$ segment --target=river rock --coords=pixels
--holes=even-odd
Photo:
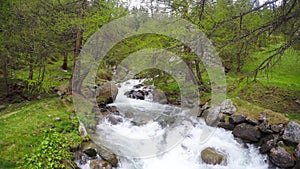
[[[219,118],[220,107],[218,106],[214,106],[210,108],[209,109],[204,111],[202,115],[202,116],[205,120],[206,124],[210,126],[217,126],[218,123],[220,119]]]
[[[201,153],[201,158],[205,163],[215,165],[219,164],[224,165],[228,164],[227,163],[227,161],[226,156],[212,148],[209,147],[209,148],[204,149]]]
[[[110,82],[106,82],[101,86],[97,88],[96,101],[98,105],[105,106],[107,104],[112,103],[115,99],[118,93],[118,89],[117,87],[114,83]]]
[[[115,154],[112,153],[106,149],[95,144],[96,143],[89,142],[87,142],[82,145],[83,149],[92,148],[96,149],[98,153],[99,156],[104,160],[110,163],[113,167],[117,167],[118,165],[118,160]]]
[[[133,88],[137,89],[143,87],[145,85],[142,83],[140,84],[134,85]]]
[[[97,157],[97,153],[96,149],[92,148],[88,148],[82,151],[89,157],[92,158],[96,158]]]
[[[246,116],[242,115],[232,115],[231,117],[230,115],[229,122],[232,124],[238,124],[246,122]]]
[[[253,142],[258,142],[261,137],[261,133],[260,131],[256,129],[256,127],[246,123],[243,123],[238,125],[234,128],[233,133],[233,135],[240,138]]]
[[[99,153],[100,157],[109,162],[113,167],[117,167],[118,165],[118,160],[115,154],[114,154],[110,152],[104,148],[100,147],[97,148],[99,149],[97,149]]]
[[[146,95],[144,91],[140,90],[134,91],[136,90],[131,90],[126,92],[123,94],[130,98],[141,100],[144,100],[145,99],[145,95]]]
[[[284,125],[282,124],[275,124],[271,125],[271,130],[276,133],[280,133],[284,128]]]
[[[91,161],[89,165],[90,167],[90,169],[112,169],[112,165],[106,161],[97,159],[95,159]]]
[[[284,131],[283,135],[283,139],[287,142],[289,143],[296,144],[300,143],[300,125],[297,123],[293,121],[291,121],[291,123],[290,121]]]
[[[163,104],[167,104],[168,102],[167,98],[164,92],[163,91],[158,89],[154,89],[153,92],[153,101],[156,102]]]
[[[236,108],[233,104],[233,102],[229,99],[224,100],[221,104],[220,109],[220,113],[222,113],[230,115],[234,114],[236,112]]]
[[[107,121],[113,125],[116,125],[123,122],[123,119],[120,117],[113,115],[108,115],[107,117],[106,115],[106,119],[109,120]]]
[[[109,112],[114,113],[118,112],[118,110],[116,106],[108,106],[107,108]]]
[[[233,130],[235,126],[234,125],[227,122],[219,122],[218,125],[218,127],[225,128],[223,129],[229,130]]]
[[[280,147],[275,147],[270,150],[269,158],[272,163],[277,166],[283,168],[289,168],[294,166],[295,165],[295,161],[292,155],[287,152],[284,148]]]
[[[262,145],[260,149],[260,152],[263,153],[267,153],[273,148],[277,145],[276,144],[275,140],[271,139],[272,140],[269,140],[263,144]]]
[[[86,156],[81,152],[83,151],[78,151],[74,153],[74,157],[76,161],[77,160],[81,166],[82,165],[83,165],[87,163],[87,161]]]
[[[133,98],[140,100],[144,100],[145,99],[145,95],[143,91],[139,90],[138,91],[134,91],[132,95],[133,95]]]
[[[260,125],[259,123],[259,127],[258,125],[260,131],[263,133],[267,134],[271,134],[274,132],[270,129],[268,128],[270,128],[268,123],[269,122],[266,121],[262,122]]]

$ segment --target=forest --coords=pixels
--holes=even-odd
[[[15,168],[42,168],[139,169],[162,168],[248,168],[253,163],[252,168],[300,168],[300,1],[296,0],[113,0],[0,0],[0,7],[0,169]],[[122,143],[126,147],[134,146],[118,137],[108,141],[104,135],[107,131],[101,128],[106,123],[115,130],[132,133],[135,138],[140,133],[164,132],[177,127],[181,117],[173,116],[170,112],[165,118],[163,110],[171,109],[175,111],[179,107],[191,103],[195,98],[197,102],[196,117],[191,131],[203,131],[194,124],[202,124],[203,119],[209,129],[216,128],[215,136],[211,136],[212,140],[223,137],[222,132],[232,133],[232,137],[226,137],[227,147],[224,143],[200,144],[196,136],[191,136],[199,148],[186,146],[186,149],[175,148],[170,151],[183,158],[189,149],[201,151],[190,155],[188,159],[176,160],[166,154],[159,158],[137,160],[133,156],[122,153],[130,150],[116,146]],[[220,62],[223,75],[221,79],[212,79],[206,60],[213,60],[209,52],[206,58],[203,53],[210,49]],[[247,162],[241,164],[235,163],[237,154],[228,148],[233,142],[243,145],[241,152],[248,151],[254,155],[249,157],[239,156]],[[219,90],[217,84],[224,80],[224,98],[218,95],[221,105],[213,105],[214,95]],[[202,35],[184,40],[174,36],[185,36],[194,30]],[[134,110],[127,107],[131,105],[140,112],[153,113],[152,119],[136,114]],[[212,154],[213,161],[205,160],[204,153],[208,145]],[[175,68],[171,66],[179,59],[185,68]],[[210,118],[217,106],[219,109],[213,122]],[[154,67],[155,66],[171,68],[172,72]],[[124,100],[129,101],[126,108],[121,104]],[[182,79],[182,83],[175,76],[176,71]],[[202,46],[190,45],[200,41]],[[93,49],[88,48],[94,44],[99,45]],[[89,57],[92,55],[90,60],[85,60],[81,57]],[[130,69],[131,64],[135,66],[136,71]],[[143,108],[149,101],[151,106]],[[154,127],[157,123],[161,126],[158,129]],[[112,145],[116,139],[121,142]],[[154,111],[163,112],[158,116]],[[127,120],[132,120],[128,128]],[[180,146],[184,147],[185,139]],[[197,54],[202,52],[202,58]],[[95,67],[95,72],[89,73]],[[190,93],[196,93],[196,98]],[[189,98],[182,97],[189,94]],[[193,157],[199,159],[194,162]],[[150,54],[154,51],[159,53]]]

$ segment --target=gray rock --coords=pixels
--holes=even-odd
[[[260,152],[263,153],[267,153],[273,148],[277,145],[276,144],[275,140],[271,139],[272,140],[269,140],[262,145],[260,149]]]
[[[229,130],[233,130],[235,126],[232,124],[225,122],[220,122],[219,124],[218,122],[218,127],[225,128],[223,129]]]
[[[76,161],[78,161],[80,165],[83,165],[87,163],[87,161],[86,156],[80,151],[78,151],[74,153],[74,157]]]
[[[156,89],[154,89],[153,92],[153,101],[156,102],[163,104],[167,104],[168,103],[167,98],[165,94],[162,90]]]
[[[265,143],[270,140],[274,140],[275,144],[276,143],[280,140],[280,135],[274,134],[270,134],[272,135],[267,135],[261,138],[258,145],[261,146]]]
[[[113,102],[115,99],[118,93],[118,89],[116,85],[114,83],[110,82],[106,82],[101,86],[97,88],[96,99],[97,104],[101,105],[105,105]]]
[[[294,166],[295,165],[295,161],[291,154],[288,153],[284,148],[280,147],[275,147],[270,150],[269,158],[272,163],[277,166],[283,168],[289,168]]]
[[[83,149],[86,149],[91,148],[95,149],[100,157],[104,160],[110,163],[113,167],[117,167],[118,165],[118,160],[115,154],[112,153],[106,149],[95,144],[91,142],[87,142],[82,145]]]
[[[274,124],[272,125],[271,126],[271,130],[276,133],[277,133],[281,132],[284,128],[284,125],[282,124]]]
[[[118,165],[118,160],[115,154],[112,153],[106,149],[102,147],[98,147],[97,149],[100,156],[100,157],[110,163],[113,167],[117,167]]]
[[[218,123],[220,119],[219,118],[220,107],[218,106],[214,106],[209,109],[204,111],[202,116],[205,120],[206,124],[210,126],[217,126]]]
[[[265,121],[260,124],[259,125],[259,130],[263,133],[268,134],[272,134],[273,132],[270,128],[269,123],[268,125],[267,121]]]
[[[118,112],[118,110],[116,106],[108,106],[107,109],[110,110],[108,111],[113,113]]]
[[[284,131],[283,135],[283,139],[288,142],[291,143],[296,144],[300,143],[300,125],[297,123],[293,121],[291,121],[291,123],[290,121]]]
[[[108,121],[109,122],[113,125],[116,125],[124,121],[123,120],[121,117],[120,117],[112,115],[108,115],[107,117],[106,115],[106,118]]]
[[[246,116],[242,115],[232,115],[231,117],[230,115],[229,122],[232,124],[238,124],[246,122]]]
[[[260,131],[256,129],[256,127],[249,124],[243,123],[238,125],[234,128],[233,133],[234,137],[235,136],[243,139],[246,140],[253,142],[258,142],[261,137],[261,133]]]
[[[254,125],[258,125],[259,121],[258,123],[258,120],[249,118],[246,118],[246,122],[249,124]]]
[[[112,165],[106,161],[97,159],[95,159],[91,161],[89,165],[90,169],[112,169]]]
[[[222,165],[226,165],[227,163],[227,159],[225,155],[223,153],[219,152],[213,148],[209,148],[211,147],[204,149],[201,153],[201,158],[205,163],[215,165],[219,164]]]
[[[229,99],[224,100],[221,104],[220,108],[220,112],[226,114],[231,115],[235,113],[236,112],[236,108],[233,104],[233,102]]]

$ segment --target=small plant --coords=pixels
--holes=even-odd
[[[28,155],[25,156],[20,164],[20,168],[37,169],[44,168],[42,169],[64,168],[68,168],[67,166],[71,166],[73,162],[72,157],[70,150],[72,148],[80,142],[80,137],[76,134],[69,133],[69,134],[64,133],[60,133],[53,129],[49,130],[45,131],[45,135],[43,138],[43,140],[36,150],[34,154]]]

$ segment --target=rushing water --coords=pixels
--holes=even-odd
[[[116,125],[111,125],[107,120],[103,120],[97,127],[101,137],[100,141],[117,154],[120,162],[118,169],[211,169],[268,169],[267,156],[259,154],[258,149],[249,144],[247,148],[236,141],[230,131],[226,131],[220,128],[215,128],[207,126],[203,120],[195,117],[182,118],[187,110],[182,109],[178,107],[159,104],[152,102],[152,96],[150,95],[144,100],[137,100],[128,98],[123,94],[127,91],[132,89],[134,85],[141,83],[139,80],[130,80],[120,84],[119,92],[114,104],[123,115],[118,115],[117,118],[121,118],[122,122]],[[218,150],[224,152],[227,156],[227,166],[217,165],[208,165],[201,161],[201,151],[208,147],[213,147]],[[169,124],[163,125],[159,119],[161,118],[168,122],[168,119],[163,117],[175,117],[181,120],[176,120]],[[130,111],[131,116],[125,116]],[[166,132],[169,127],[170,131]],[[134,140],[138,140],[136,143]]]

